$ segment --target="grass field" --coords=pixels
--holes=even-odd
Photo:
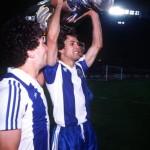
[[[94,94],[94,100],[92,104],[92,119],[95,130],[98,138],[99,150],[150,150],[150,143],[149,145],[150,139],[150,80],[133,80],[111,81],[107,81],[89,80],[89,84]],[[51,120],[51,126],[53,123],[51,106],[49,111]],[[49,100],[49,106],[51,105]]]
[[[98,139],[99,149],[104,150],[146,150],[150,149],[150,143],[149,145],[150,139],[150,80],[133,80],[111,81],[107,81],[89,80],[90,86],[94,93],[94,100],[92,106],[92,118]]]

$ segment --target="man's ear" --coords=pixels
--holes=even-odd
[[[33,50],[28,50],[27,52],[28,58],[34,58],[35,56],[35,54]]]

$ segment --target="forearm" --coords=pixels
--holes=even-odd
[[[51,39],[49,40],[57,41],[58,35],[59,35],[60,27],[60,18],[62,6],[64,4],[57,4],[57,5],[54,12],[52,17],[49,19],[48,28],[48,32],[47,36],[48,40]]]
[[[48,25],[47,43],[48,48],[47,63],[52,66],[53,65],[56,63],[57,59],[58,48],[57,47],[57,41],[60,30],[60,17],[63,4],[63,0],[59,0],[54,12],[52,18],[50,18],[50,21]]]
[[[92,24],[92,40],[91,45],[86,54],[85,53],[85,58],[86,62],[89,67],[92,65],[95,60],[96,57],[98,53],[101,49],[103,44],[102,43],[102,30],[100,21],[99,16],[95,11],[91,10],[88,13],[88,14],[91,18]]]
[[[102,30],[100,21],[99,17],[97,13],[93,12],[91,16],[93,30],[92,33],[92,42],[91,46],[94,46],[96,51],[97,49],[99,51],[102,47],[103,43],[102,34]]]

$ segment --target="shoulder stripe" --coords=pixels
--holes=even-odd
[[[15,128],[13,126],[14,113],[15,111],[16,99],[16,83],[17,82],[13,81],[14,93],[13,101],[12,106],[11,120],[11,129]]]
[[[10,107],[11,95],[12,89],[11,80],[8,81],[9,83],[8,82],[9,86],[9,92],[8,103],[7,107],[8,105],[7,109],[6,118],[6,130],[8,130],[8,123],[9,113]]]
[[[9,92],[8,103],[7,107],[6,120],[6,130],[11,129],[17,129],[18,127],[17,123],[18,117],[20,106],[20,96],[21,92],[20,83],[16,84],[18,83],[15,81],[10,80],[8,81],[9,85]]]
[[[15,121],[15,128],[18,128],[17,124],[17,120],[20,106],[20,102],[21,98],[20,100],[21,95],[20,97],[21,93],[20,83],[18,83],[18,89],[19,89],[18,93],[19,93],[18,97],[18,101],[16,114]]]

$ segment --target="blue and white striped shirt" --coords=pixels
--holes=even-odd
[[[50,94],[53,105],[53,114],[55,122],[59,125],[62,126],[77,125],[86,122],[88,118],[88,114],[89,110],[88,109],[89,103],[93,96],[87,85],[87,82],[85,77],[85,73],[88,69],[88,67],[85,61],[86,60],[82,60],[77,62],[76,63],[73,68],[72,68],[60,61],[55,64],[55,66],[46,66],[44,70],[44,75],[46,82],[47,87]]]
[[[19,148],[19,150],[49,150],[49,121],[47,104],[45,96],[43,90],[40,86],[37,81],[21,70],[19,69],[9,69],[9,73],[5,75],[3,79],[0,82],[0,130],[8,130],[21,129],[21,138]]]

